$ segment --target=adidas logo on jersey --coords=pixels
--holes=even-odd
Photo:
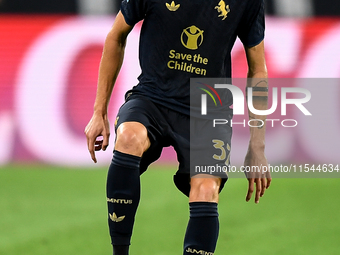
[[[173,0],[171,3],[171,4],[166,3],[166,7],[171,11],[177,11],[180,6],[180,4],[177,4],[177,6]]]

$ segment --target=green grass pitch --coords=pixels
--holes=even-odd
[[[108,235],[105,191],[106,169],[100,168],[86,170],[56,167],[43,165],[14,165],[0,168],[0,255],[75,255],[112,254]],[[263,255],[282,254],[306,254],[311,255],[327,254],[339,254],[340,248],[340,187],[340,179],[274,179],[272,185],[258,205],[245,202],[247,183],[245,179],[230,179],[220,197],[220,236],[215,254],[259,254]],[[169,255],[182,254],[182,242],[188,218],[188,209],[187,198],[177,191],[172,181],[172,177],[175,167],[155,165],[142,176],[142,197],[137,215],[130,255]]]

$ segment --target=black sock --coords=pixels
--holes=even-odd
[[[112,244],[115,248],[114,255],[126,255],[128,250],[128,246],[130,243],[135,216],[139,202],[140,196],[140,175],[139,171],[140,157],[135,156],[119,152],[120,151],[114,151],[113,158],[108,172],[107,183],[107,200],[109,216],[108,221]],[[122,246],[127,246],[127,251],[124,247]]]
[[[218,237],[219,229],[218,212],[217,207],[217,203],[207,202],[189,202],[190,210],[190,217],[184,241],[184,255],[201,254],[213,254],[215,250]]]
[[[113,255],[128,255],[129,253],[129,245],[113,245]]]

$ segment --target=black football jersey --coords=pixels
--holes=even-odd
[[[139,54],[140,64],[142,72],[138,78],[139,82],[129,93],[138,94],[146,96],[156,103],[163,105],[173,110],[189,114],[190,96],[190,78],[212,78],[231,77],[231,50],[238,36],[243,44],[248,47],[254,46],[260,43],[264,37],[264,0],[122,0],[121,11],[127,24],[132,26],[144,19],[141,30]],[[231,97],[229,106],[233,103]]]

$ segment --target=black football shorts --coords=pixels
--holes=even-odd
[[[222,181],[220,188],[220,192],[228,178],[226,170],[230,163],[229,160],[231,136],[231,128],[220,127],[219,130],[209,126],[209,120],[190,120],[190,116],[178,112],[154,103],[146,97],[138,95],[131,95],[121,107],[117,115],[115,129],[117,129],[121,123],[134,121],[141,123],[146,127],[151,144],[150,148],[143,154],[140,165],[140,173],[142,174],[147,170],[148,166],[159,158],[164,147],[172,146],[176,152],[179,165],[178,170],[174,176],[174,182],[177,188],[186,195],[189,196],[190,188],[190,178],[195,175],[200,174],[209,174],[221,177]],[[192,144],[190,142],[191,138]]]

